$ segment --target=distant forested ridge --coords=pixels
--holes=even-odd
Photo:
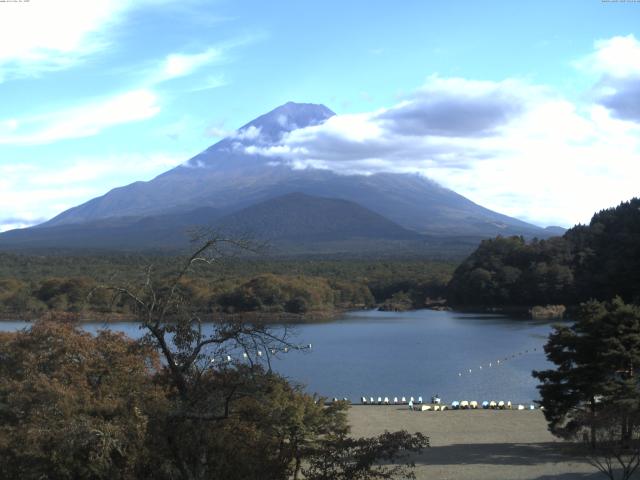
[[[408,299],[409,308],[422,308],[433,298],[443,296],[456,264],[425,259],[401,260],[290,260],[240,259],[236,258],[220,263],[217,269],[197,268],[189,280],[181,283],[182,295],[202,313],[279,315],[284,314],[306,315],[310,318],[323,317],[349,309],[370,308],[398,297]],[[180,257],[158,256],[112,255],[67,257],[0,254],[0,318],[34,318],[54,312],[69,312],[82,319],[112,317],[119,319],[131,316],[133,306],[121,300],[113,302],[112,293],[103,286],[141,282],[150,267],[170,278]]]
[[[551,304],[566,304],[573,305],[591,299],[608,300],[619,294],[626,302],[640,303],[640,198],[635,198],[616,207],[601,211],[595,214],[588,225],[578,225],[569,230],[561,237],[526,242],[522,237],[499,237],[485,241],[456,269],[447,289],[447,297],[451,305],[493,306],[502,305],[525,306]]]

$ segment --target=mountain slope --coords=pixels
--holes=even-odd
[[[353,202],[339,199],[314,197],[296,192],[271,199],[230,214],[216,222],[217,226],[224,230],[252,233],[262,239],[270,241],[298,243],[324,241],[334,241],[361,238],[405,240],[416,240],[420,238],[419,234],[405,229],[385,218]]]
[[[225,216],[229,225],[249,227],[259,235],[290,242],[293,237],[306,241],[312,237],[317,241],[344,241],[347,236],[390,240],[395,235],[406,240],[407,230],[446,242],[453,237],[469,239],[489,238],[498,235],[520,235],[545,238],[555,233],[487,209],[421,175],[384,173],[369,175],[342,175],[323,169],[296,169],[282,159],[254,154],[258,147],[277,145],[282,136],[295,129],[318,125],[335,114],[323,105],[299,104],[290,102],[248,123],[234,133],[184,163],[147,182],[138,182],[118,188],[62,213],[42,225],[0,235],[0,245],[20,241],[24,245],[106,248],[172,248],[184,240],[183,229],[193,223],[193,213],[203,208],[209,222]],[[295,220],[280,238],[274,225],[284,219],[274,214],[280,209]],[[313,214],[297,213],[286,195],[298,193],[298,207],[313,210]],[[301,221],[310,217],[321,219],[322,229],[315,223]],[[268,208],[264,202],[281,197]],[[351,212],[341,218],[341,208]],[[324,201],[309,197],[322,197]]]
[[[219,211],[205,207],[186,212],[141,218],[129,217],[109,218],[81,224],[68,224],[30,229],[13,230],[0,236],[0,248],[56,248],[60,249],[77,248],[128,250],[139,250],[149,248],[159,250],[176,250],[188,247],[191,235],[204,228],[213,228],[225,234],[236,236],[248,236],[261,243],[266,242],[273,252],[290,251],[294,246],[297,253],[325,250],[320,244],[332,242],[332,247],[340,251],[357,251],[364,247],[368,249],[385,249],[384,242],[394,242],[400,244],[424,242],[423,236],[405,229],[378,214],[352,202],[336,199],[315,197],[298,193],[294,193],[274,198],[221,217]]]

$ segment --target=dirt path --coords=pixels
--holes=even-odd
[[[583,459],[572,454],[568,445],[560,441],[549,433],[541,411],[509,411],[477,410],[434,412],[411,412],[407,407],[389,406],[353,406],[348,415],[354,436],[369,436],[388,431],[404,429],[410,432],[421,432],[431,438],[431,448],[415,458],[417,479],[434,480],[513,480],[517,479],[546,480],[554,479],[567,480],[593,480],[605,478]]]

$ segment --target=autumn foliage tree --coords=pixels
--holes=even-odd
[[[339,474],[336,478],[349,478],[349,472],[358,472],[354,478],[387,478],[411,472],[408,465],[390,468],[377,461],[397,458],[400,452],[417,450],[428,445],[426,437],[402,433],[354,441],[349,440],[345,402],[326,406],[324,400],[308,394],[271,371],[270,359],[274,352],[297,349],[285,328],[262,325],[256,317],[249,323],[233,318],[217,319],[213,310],[207,317],[194,302],[194,288],[188,277],[197,265],[215,263],[225,242],[242,249],[244,245],[213,236],[169,276],[148,269],[141,284],[106,285],[100,290],[109,292],[114,303],[125,305],[137,317],[144,334],[138,342],[106,330],[94,336],[67,322],[53,321],[35,323],[29,330],[0,336],[0,477],[9,479],[236,480],[284,480],[292,478],[319,478],[320,464]],[[342,451],[331,464],[332,451]],[[60,286],[55,282],[48,286],[53,292]]]
[[[136,470],[144,461],[150,405],[162,398],[160,390],[153,384],[151,374],[158,366],[158,356],[153,349],[113,332],[103,331],[94,336],[63,323],[43,322],[34,324],[30,330],[16,333],[4,333],[0,338],[0,477],[6,479],[93,479],[97,478],[130,479],[137,478]]]

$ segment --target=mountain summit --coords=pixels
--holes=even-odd
[[[218,218],[232,216],[237,224],[247,224],[237,215],[254,215],[276,204],[263,203],[275,198],[294,193],[309,196],[350,202],[387,219],[399,228],[430,236],[488,238],[499,234],[547,237],[551,234],[541,228],[487,209],[448,189],[420,175],[383,173],[371,175],[340,175],[331,171],[311,168],[295,169],[282,159],[246,153],[246,146],[267,146],[275,144],[287,133],[296,129],[321,124],[335,114],[323,105],[289,102],[249,122],[230,135],[178,167],[172,169],[147,182],[137,182],[118,188],[64,212],[42,225],[24,230],[18,236],[46,228],[72,226],[77,230],[108,222],[109,226],[130,224],[147,225],[140,221],[147,217],[168,219],[177,218],[193,218],[193,213],[205,208],[215,212]],[[313,201],[314,215],[323,207],[337,213],[336,203]],[[136,226],[138,238],[144,238],[143,231]],[[324,215],[323,224],[330,225],[331,219]],[[248,208],[262,203],[262,210]],[[335,219],[336,223],[345,222],[345,218]],[[185,227],[183,219],[176,226]],[[46,238],[45,232],[40,232],[40,238]],[[367,229],[370,235],[376,229]]]

